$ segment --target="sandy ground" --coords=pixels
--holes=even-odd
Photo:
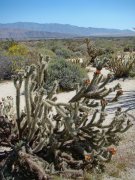
[[[134,141],[135,135],[135,125],[123,136],[123,140],[118,148],[118,152],[116,156],[114,158],[111,163],[108,164],[107,169],[107,177],[106,175],[99,179],[103,179],[105,180],[109,179],[134,180],[135,178],[135,139]],[[129,78],[124,80],[122,79],[112,81],[108,86],[114,87],[117,83],[120,83],[122,88],[124,92],[123,96],[121,96],[118,102],[109,105],[107,109],[108,114],[110,115],[106,118],[109,122],[109,119],[114,113],[117,108],[118,107],[122,107],[123,110],[129,109],[129,113],[135,116],[135,79],[131,79]],[[12,96],[15,100],[15,94],[16,94],[13,82],[3,82],[1,83],[0,84],[0,98],[8,96]],[[57,101],[60,102],[67,102],[75,95],[75,91],[70,91],[72,92],[61,93],[57,94]],[[90,79],[92,79],[93,73],[96,70],[92,67],[91,70],[88,74]],[[22,102],[21,107],[25,106],[24,105],[24,97],[25,96],[21,95]],[[102,72],[105,77],[108,73],[107,70],[103,69]],[[23,88],[21,91],[23,92]]]
[[[128,107],[129,108],[131,112],[133,108],[134,110],[135,108],[135,79],[128,79],[130,78],[123,80],[124,79],[115,80],[107,85],[109,86],[107,87],[112,87],[116,85],[118,83],[120,83],[123,90],[124,91],[124,95],[120,97],[119,101],[110,105],[109,105],[108,109],[110,112],[110,113],[117,109],[118,106],[122,107],[125,111]],[[2,97],[11,96],[14,98],[15,101],[15,97],[16,93],[14,85],[12,81],[8,81],[0,83],[0,100]],[[71,92],[66,92],[60,93],[56,95],[58,100],[56,101],[61,102],[67,102],[74,96],[76,92],[74,91],[69,91]],[[91,68],[91,70],[88,74],[89,78],[92,79],[93,73],[96,70],[93,68]],[[110,72],[107,70],[103,69],[102,72],[102,73],[105,77]],[[21,95],[21,100],[22,98],[21,104],[22,102],[21,107],[25,106],[24,105],[24,97],[25,96]],[[109,94],[109,98],[114,96],[113,92],[110,96]],[[22,85],[21,94],[23,91],[23,87]]]

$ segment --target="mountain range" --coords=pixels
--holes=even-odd
[[[135,36],[135,31],[130,30],[126,29],[125,30],[115,29],[100,28],[88,27],[81,27],[68,24],[48,23],[43,24],[30,22],[17,22],[15,23],[10,23],[4,24],[0,23],[0,39],[10,38],[17,39],[33,39],[52,38],[70,38],[95,36],[96,37],[118,37],[131,36]]]

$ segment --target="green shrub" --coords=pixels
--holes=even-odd
[[[47,87],[50,87],[56,79],[59,83],[59,86],[61,90],[70,90],[74,89],[76,83],[81,83],[83,78],[87,77],[86,71],[78,65],[72,64],[64,59],[54,59],[49,63],[48,72],[48,77],[49,77],[47,81]]]
[[[131,50],[129,46],[125,47],[124,47],[123,51],[126,52],[130,52]]]
[[[15,53],[15,56],[13,53],[12,55],[4,51],[0,51],[0,79],[11,79],[11,76],[22,69],[23,68],[27,65],[32,65],[30,64],[35,63],[35,58],[37,57],[37,53],[28,51],[30,52],[26,55],[28,56],[24,56],[20,54],[21,55]]]
[[[10,79],[11,78],[12,70],[12,64],[8,57],[3,55],[4,54],[0,54],[0,80],[6,79]]]
[[[82,53],[84,55],[88,54],[87,53],[87,45],[84,43],[83,43],[75,49],[77,50],[75,51],[78,51]]]
[[[3,50],[7,50],[11,47],[18,44],[19,43],[12,39],[5,39],[7,40],[0,41],[0,49]]]
[[[74,56],[77,57],[82,57],[83,55],[80,51],[76,51],[75,53],[74,51]]]
[[[73,52],[71,50],[64,48],[58,48],[60,49],[56,49],[55,52],[57,56],[62,57],[66,59],[72,57],[73,56]]]
[[[39,54],[42,54],[44,56],[48,56],[52,58],[56,57],[56,54],[51,50],[47,49],[43,47],[41,48],[40,48],[37,50]]]
[[[11,76],[17,72],[18,71],[19,71],[27,65],[28,59],[25,58],[21,56],[10,56],[6,55],[3,53],[4,54],[0,54],[0,79],[9,79],[7,80],[11,79]]]

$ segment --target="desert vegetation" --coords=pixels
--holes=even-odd
[[[127,54],[130,53],[130,54],[134,53],[134,38],[100,38],[82,39],[52,40],[27,41],[15,41],[11,39],[2,41],[0,43],[0,79],[11,79],[11,75],[12,75],[17,71],[29,64],[36,63],[38,54],[40,53],[44,56],[48,56],[52,59],[60,59],[62,58],[68,61],[73,59],[73,62],[79,62],[78,59],[81,59],[82,66],[85,67],[89,65],[94,63],[95,59],[100,59],[102,62],[102,59],[112,59],[112,64],[114,64],[114,59],[116,59],[118,54],[123,54],[123,53]]]
[[[89,179],[102,177],[107,170],[110,176],[119,176],[118,170],[126,167],[126,165],[116,163],[117,169],[110,171],[107,168],[118,158],[117,152],[125,136],[122,134],[127,134],[134,126],[134,117],[127,110],[123,109],[119,105],[113,112],[113,114],[109,115],[108,107],[112,106],[116,106],[120,98],[125,95],[118,78],[134,78],[135,57],[134,54],[134,39],[128,38],[96,38],[91,40],[87,39],[47,40],[35,41],[20,41],[8,40],[0,42],[0,75],[1,81],[9,79],[13,81],[16,94],[14,99],[10,96],[1,99],[0,106],[0,176],[2,180],[7,179],[55,179],[59,178],[66,179],[78,179],[80,178]],[[66,102],[56,99],[61,92],[74,92],[74,95]],[[110,69],[108,75],[104,77],[102,70]],[[22,91],[24,98],[24,107],[21,106],[23,100],[21,99]],[[114,80],[118,81],[115,85],[111,84]],[[83,59],[83,63],[77,60],[79,58]],[[126,46],[129,45],[129,50]],[[91,79],[89,76],[90,71]]]
[[[117,54],[113,55],[109,61],[109,64],[110,68],[113,72],[116,78],[129,77],[134,68],[135,60],[135,54],[129,52],[128,54],[123,54],[125,53],[118,55],[120,54]]]

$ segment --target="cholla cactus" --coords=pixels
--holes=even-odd
[[[99,49],[96,48],[94,44],[91,40],[87,38],[86,40],[85,38],[85,42],[87,47],[87,51],[89,58],[89,63],[88,61],[87,65],[93,64],[91,63],[95,63],[94,62],[97,57],[102,55],[103,54],[104,54],[103,50]]]
[[[135,55],[131,53],[130,53],[126,55],[124,54],[122,54],[118,55],[118,54],[113,56],[109,61],[110,70],[112,70],[114,74],[114,75],[116,78],[127,77],[129,76],[132,69],[135,64]]]
[[[25,72],[14,77],[14,82],[16,89],[16,121],[17,127],[16,134],[17,138],[13,142],[11,148],[15,149],[19,157],[25,161],[32,169],[37,171],[45,180],[49,177],[44,173],[51,174],[61,172],[74,172],[75,174],[80,170],[93,169],[102,172],[104,162],[110,161],[112,156],[116,151],[115,146],[117,146],[120,139],[119,134],[124,132],[132,125],[127,115],[119,108],[110,123],[106,125],[105,123],[106,115],[105,109],[108,103],[112,103],[117,100],[123,94],[119,84],[112,88],[108,89],[105,87],[112,77],[110,74],[104,81],[101,71],[102,67],[98,67],[93,77],[92,81],[88,80],[88,83],[84,83],[82,87],[77,86],[76,95],[67,103],[61,103],[56,101],[57,99],[55,95],[58,86],[57,82],[54,83],[54,87],[48,94],[44,88],[44,81],[47,76],[48,57],[44,61],[41,55],[40,57],[38,66],[32,65],[26,68]],[[20,113],[20,89],[24,80],[25,109]],[[116,95],[110,101],[104,98],[116,90]],[[5,171],[2,169],[3,175]],[[36,156],[32,157],[34,153]],[[42,159],[42,163],[39,163]]]
[[[3,117],[7,116],[9,119],[13,119],[14,110],[13,105],[13,98],[10,96],[5,97],[7,98],[2,98],[1,102],[0,103],[0,116],[5,116]]]

